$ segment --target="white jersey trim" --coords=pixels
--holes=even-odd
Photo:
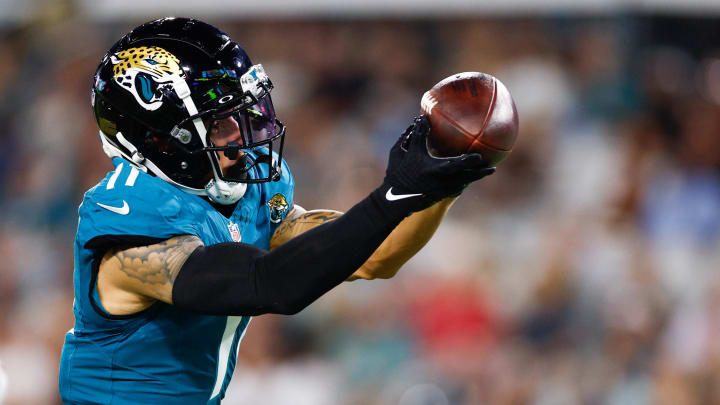
[[[226,376],[231,347],[233,343],[236,330],[243,317],[241,316],[227,316],[226,324],[221,343],[218,350],[218,363],[216,379],[213,390],[210,396],[210,400],[219,394]]]
[[[124,164],[125,163],[120,163],[115,170],[112,176],[110,177],[106,187],[107,190],[113,189],[115,185],[115,183],[121,172],[123,168]]]

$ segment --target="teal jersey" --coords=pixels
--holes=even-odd
[[[250,184],[228,219],[201,197],[189,194],[158,178],[145,173],[121,158],[113,158],[115,169],[85,195],[79,210],[79,222],[74,247],[74,305],[75,325],[66,335],[60,362],[60,395],[65,404],[220,404],[234,369],[239,344],[250,320],[250,316],[208,316],[185,311],[159,301],[140,313],[124,316],[111,316],[102,307],[95,287],[100,259],[109,247],[152,244],[179,235],[196,235],[207,245],[237,241],[268,249],[270,237],[292,206],[294,183],[289,168],[282,162],[282,178],[276,182]],[[255,178],[267,176],[265,164],[250,174]]]

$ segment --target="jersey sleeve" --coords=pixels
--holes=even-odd
[[[179,235],[190,234],[197,235],[197,215],[189,204],[184,204],[179,190],[161,180],[144,173],[126,161],[120,161],[112,172],[94,188],[86,193],[79,210],[78,241],[84,247],[93,248],[121,244],[142,245],[154,243]]]

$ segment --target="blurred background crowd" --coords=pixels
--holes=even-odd
[[[515,98],[521,122],[517,147],[493,176],[469,187],[454,206],[431,243],[393,279],[345,283],[295,317],[263,316],[254,318],[240,349],[238,365],[224,404],[375,405],[499,404],[503,405],[638,404],[694,405],[720,403],[720,305],[720,83],[720,17],[663,13],[485,15],[478,13],[441,17],[263,17],[243,18],[242,13],[206,17],[244,45],[254,62],[263,64],[276,86],[273,97],[279,117],[289,126],[285,150],[297,184],[295,201],[306,208],[348,209],[381,182],[390,145],[419,110],[420,95],[437,81],[457,71],[483,71],[502,79]],[[121,35],[140,23],[165,14],[98,20],[84,17],[73,1],[47,1],[30,16],[0,22],[0,366],[7,375],[5,405],[56,405],[58,360],[65,332],[72,327],[72,247],[78,206],[85,190],[94,185],[112,166],[102,151],[89,104],[91,77],[102,55]]]

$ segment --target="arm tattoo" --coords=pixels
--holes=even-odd
[[[273,240],[271,244],[274,247],[286,242],[290,239],[315,227],[339,217],[344,213],[330,210],[314,210],[305,212],[299,215],[286,218],[283,222],[275,231],[272,237]]]
[[[147,284],[173,284],[178,273],[182,266],[193,251],[203,244],[197,236],[184,235],[169,239],[157,244],[129,249],[117,252],[115,256],[120,262],[120,270],[131,278]]]
[[[295,219],[297,221],[301,221],[313,223],[317,222],[319,224],[331,221],[341,216],[343,213],[335,211],[329,211],[319,210],[317,211],[311,211],[306,213]]]

